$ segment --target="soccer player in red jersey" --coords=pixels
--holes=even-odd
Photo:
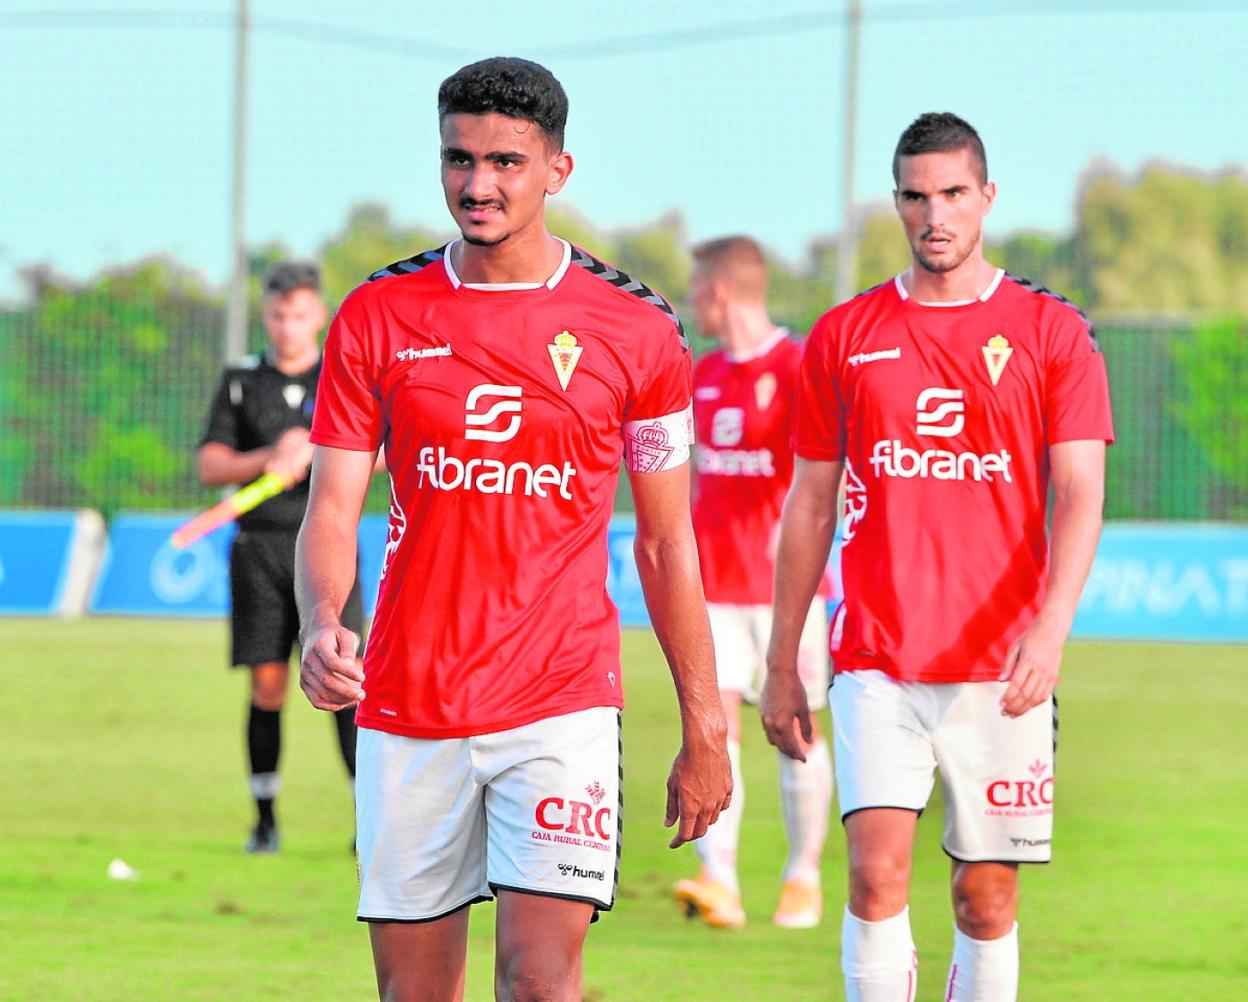
[[[720,692],[727,719],[734,794],[730,805],[695,847],[702,866],[699,877],[677,883],[676,899],[715,927],[736,927],[744,924],[736,864],[744,791],[739,767],[741,702],[757,702],[765,672],[765,652],[771,628],[773,562],[782,503],[792,477],[791,419],[801,350],[799,344],[771,321],[766,308],[767,264],[755,240],[740,236],[710,241],[695,248],[689,295],[699,329],[719,340],[721,347],[701,357],[694,368],[695,480],[693,519],[714,644]],[[772,920],[784,927],[813,927],[821,918],[820,864],[831,798],[832,768],[827,744],[814,726],[812,743],[802,743],[805,762],[780,754],[781,807],[789,846],[780,900]],[[799,647],[798,664],[809,706],[816,711],[826,706],[828,681],[826,587],[810,605]]]
[[[331,711],[358,703],[357,812],[361,890],[359,918],[369,923],[380,996],[397,1000],[462,998],[469,904],[497,897],[496,991],[499,998],[579,999],[583,942],[592,917],[613,904],[618,871],[620,787],[619,711],[623,704],[617,614],[606,592],[608,527],[621,460],[628,470],[636,508],[636,557],[652,620],[676,682],[683,739],[668,782],[667,824],[679,823],[673,846],[703,835],[730,798],[731,775],[689,510],[690,366],[688,345],[670,305],[642,284],[548,233],[543,202],[563,187],[574,165],[563,147],[567,97],[549,70],[525,60],[498,57],[465,67],[444,81],[438,94],[442,188],[462,238],[381,270],[346,299],[330,330],[312,439],[316,446],[310,504],[300,537],[298,584],[305,642],[300,684],[314,705]],[[392,482],[391,513],[380,594],[361,673],[352,658],[357,639],[339,622],[372,455],[383,440]]]
[[[769,739],[788,754],[801,756],[792,721],[808,734],[808,711],[795,667],[797,638],[832,538],[838,480],[846,473],[842,562],[845,602],[832,622],[832,706],[838,795],[848,841],[849,897],[842,933],[842,966],[850,1002],[900,1002],[914,998],[917,971],[907,906],[914,828],[940,770],[946,808],[943,848],[951,858],[955,940],[945,999],[1008,1002],[1016,998],[1018,863],[1049,861],[1054,793],[1055,690],[1063,647],[1094,554],[1101,524],[1105,450],[1113,435],[1105,366],[1087,318],[1063,298],[995,267],[982,256],[982,223],[996,195],[978,133],[956,115],[924,114],[904,131],[894,154],[895,203],[913,252],[908,271],[828,312],[815,326],[804,350],[794,444],[799,459],[781,523],[775,617],[761,714]],[[1051,540],[1045,530],[1049,485],[1054,489]]]

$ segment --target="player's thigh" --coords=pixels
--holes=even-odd
[[[425,922],[370,922],[370,936],[380,997],[391,1002],[457,1002],[463,998],[468,930],[469,909],[465,907],[441,918]]]
[[[490,897],[486,877],[486,832],[482,790],[475,777],[467,739],[425,740],[360,728],[357,740],[356,813],[361,893],[358,915],[364,921],[425,922],[448,915],[465,905]]]
[[[620,715],[615,708],[597,707],[547,719],[495,735],[486,735],[473,739],[474,758],[484,785],[488,833],[488,879],[491,889],[516,891],[586,902],[603,911],[612,908],[618,877],[621,796]]]
[[[496,983],[505,990],[499,994],[507,998],[506,988],[525,983],[537,990],[554,989],[571,979],[579,982],[584,939],[597,909],[591,903],[526,893],[500,890],[498,894],[496,936]]]
[[[232,544],[230,558],[232,665],[252,665],[289,660],[298,629],[293,590],[293,533],[240,532]]]
[[[915,812],[923,810],[933,789],[936,760],[926,723],[913,700],[913,686],[896,682],[880,671],[841,672],[835,676],[830,694],[833,724],[837,794],[841,817],[869,808],[897,808]]]
[[[716,662],[718,686],[721,691],[739,693],[746,700],[756,702],[760,691],[758,679],[763,666],[765,647],[759,646],[756,619],[760,606],[711,603],[707,606]]]
[[[1050,858],[1054,793],[1055,700],[1051,699],[1016,718],[1003,716],[999,704],[1008,682],[970,682],[951,687],[952,697],[935,731],[934,741],[946,803],[944,849],[950,856],[959,861],[1046,862]]]

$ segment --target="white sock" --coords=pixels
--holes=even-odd
[[[1019,971],[1018,927],[1016,922],[1010,932],[1001,938],[990,940],[978,940],[971,938],[955,927],[953,958],[946,987],[946,1002],[1016,1002]]]
[[[733,789],[730,805],[719,816],[703,837],[694,841],[693,845],[707,875],[723,883],[735,892],[739,892],[737,869],[737,857],[740,825],[745,801],[745,792],[740,767],[740,742],[729,740],[727,744],[732,771]]]
[[[917,986],[917,958],[912,938],[907,907],[899,914],[884,920],[871,922],[856,918],[846,906],[842,931],[842,969],[844,973],[847,1002],[914,1002]]]
[[[780,754],[780,787],[783,818],[788,841],[789,851],[783,874],[784,881],[795,879],[817,887],[820,882],[820,863],[827,832],[833,784],[832,764],[826,741],[819,737],[807,752],[807,761],[803,763]]]

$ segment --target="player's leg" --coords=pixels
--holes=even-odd
[[[784,867],[781,899],[772,919],[777,925],[790,928],[807,928],[818,924],[822,915],[821,860],[827,833],[833,787],[831,754],[818,724],[818,715],[827,705],[828,681],[828,630],[825,602],[817,597],[808,615],[799,644],[798,665],[812,716],[813,741],[808,745],[798,736],[806,757],[804,763],[778,753],[782,812],[788,843],[788,856]],[[765,636],[770,634],[770,613],[768,609]]]
[[[485,868],[486,834],[482,787],[476,782],[467,739],[429,740],[409,738],[364,728],[359,731],[357,746],[357,811],[360,887],[359,919],[369,923],[379,994],[383,1000],[435,1002],[462,999],[469,905],[489,897]]]
[[[692,842],[700,864],[700,872],[696,878],[679,881],[673,890],[678,903],[690,917],[699,916],[716,928],[734,928],[745,924],[745,914],[741,905],[737,865],[740,830],[746,798],[746,792],[740,765],[741,704],[762,661],[762,652],[751,623],[754,607],[716,604],[709,604],[708,612],[715,651],[721,702],[727,719],[727,746],[732,771],[733,793],[730,803],[703,837]]]
[[[596,908],[590,903],[516,892],[499,890],[496,938],[495,995],[499,1000],[550,1000],[556,1002],[579,1002],[582,996],[583,945]]]
[[[838,796],[847,839],[849,898],[842,925],[842,964],[848,1002],[911,1002],[917,988],[917,965],[907,908],[913,841],[918,815],[930,797],[935,759],[922,709],[912,701],[912,687],[900,684],[877,671],[838,673],[831,690]]]
[[[458,1002],[463,999],[468,932],[469,906],[464,906],[450,915],[432,921],[412,924],[387,922],[370,923],[370,933],[379,997],[384,1002]]]
[[[1054,747],[1056,728],[1055,703],[1050,701],[1015,719],[1001,715],[998,703],[1007,683],[980,682],[938,687],[947,691],[934,739],[945,794],[946,810],[944,848],[953,860],[952,891],[955,916],[955,943],[945,995],[953,1002],[988,999],[1010,1002],[1017,997],[1019,958],[1017,925],[1018,863],[1048,861],[1051,849]]]
[[[485,789],[488,884],[499,900],[496,946],[496,991],[500,999],[580,999],[582,943],[594,913],[612,908],[618,878],[621,798],[619,711],[599,706],[550,718],[507,731],[471,738],[476,776]]]
[[[969,863],[954,861],[951,885],[955,918],[954,948],[946,989],[946,998],[952,1002],[1010,1002],[1017,997],[1019,959],[1016,917],[1018,898],[1018,864],[990,862]]]

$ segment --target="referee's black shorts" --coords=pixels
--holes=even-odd
[[[231,662],[234,666],[252,666],[264,663],[288,661],[297,640],[299,624],[294,589],[294,564],[297,529],[238,531],[230,552],[231,616],[232,645]],[[359,571],[341,615],[343,625],[359,635],[362,631],[363,613]]]

